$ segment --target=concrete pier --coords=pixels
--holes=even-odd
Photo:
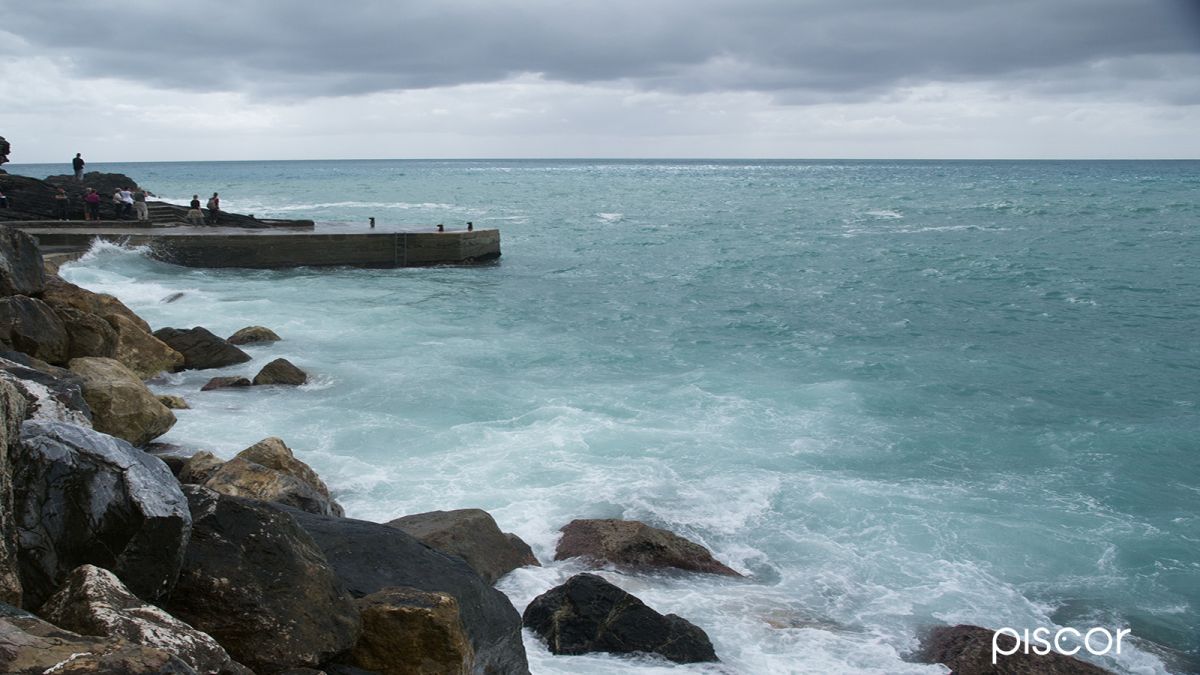
[[[7,222],[34,236],[44,251],[68,253],[87,250],[95,239],[131,246],[146,246],[155,259],[190,267],[281,268],[308,266],[343,266],[383,268],[479,263],[500,257],[500,234],[496,229],[350,233],[311,231],[299,232],[287,228],[253,229],[217,227],[170,226],[140,227],[118,221],[80,226],[76,223],[51,223],[43,221]]]

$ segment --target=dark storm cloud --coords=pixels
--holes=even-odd
[[[648,89],[689,92],[739,90],[775,92],[795,99],[863,97],[900,85],[963,80],[1007,81],[1045,86],[1073,68],[1127,58],[1200,53],[1200,15],[1193,0],[775,0],[657,0],[597,2],[462,0],[296,2],[287,0],[131,1],[114,8],[97,2],[35,2],[0,0],[6,20],[0,28],[20,39],[0,41],[0,50],[60,58],[78,75],[143,81],[161,87],[203,91],[233,90],[256,96],[301,98],[495,81],[520,73],[541,73],[548,79],[580,83],[623,81]],[[1095,90],[1106,91],[1113,81],[1093,72]],[[1174,92],[1175,99],[1194,100],[1195,92]],[[1175,72],[1153,74],[1171,80]]]

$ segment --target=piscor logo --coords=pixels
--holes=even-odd
[[[996,666],[998,657],[1012,655],[1020,652],[1026,654],[1047,655],[1052,651],[1069,656],[1075,655],[1082,649],[1095,656],[1121,653],[1122,638],[1130,633],[1130,629],[1118,629],[1115,634],[1103,627],[1094,627],[1083,633],[1074,628],[1066,627],[1055,630],[1044,627],[1020,630],[1003,626],[993,633],[992,644],[992,664]],[[1005,635],[1014,639],[1014,643],[1008,649],[1000,644],[1000,635]],[[1064,646],[1063,639],[1069,636],[1072,643],[1082,639],[1082,645]]]

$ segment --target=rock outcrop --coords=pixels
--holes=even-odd
[[[231,344],[240,346],[245,345],[265,344],[272,343],[282,339],[270,329],[260,326],[249,326],[239,330],[226,339]]]
[[[467,675],[472,672],[474,656],[469,639],[464,630],[457,601],[449,594],[394,587],[385,589],[356,600],[362,622],[362,633],[345,660],[354,666],[385,675],[405,675],[442,673]]]
[[[136,374],[114,359],[87,357],[70,361],[70,370],[81,378],[83,383],[83,395],[93,414],[92,424],[96,430],[121,438],[137,446],[143,445],[169,430],[177,422],[174,413],[160,402]]]
[[[25,417],[26,401],[23,395],[15,386],[4,380],[0,380],[0,602],[20,606],[22,596],[17,557],[17,531],[13,513],[12,458],[19,440],[20,426]]]
[[[54,365],[61,365],[67,361],[69,350],[69,338],[66,328],[51,307],[39,299],[21,295],[0,298],[0,347],[17,351]]]
[[[202,327],[194,327],[190,329],[168,328],[157,329],[152,335],[183,355],[184,359],[183,369],[207,369],[223,367],[249,361],[251,357],[240,349]]]
[[[226,652],[213,638],[134,596],[111,572],[91,565],[83,565],[67,575],[61,588],[43,605],[37,614],[59,627],[83,635],[123,639],[132,644],[162,649],[178,657],[199,673],[214,674],[230,671],[234,663]]]
[[[535,598],[526,609],[523,617],[524,625],[542,637],[553,654],[582,654],[591,652],[655,654],[678,663],[712,662],[718,660],[709,639],[702,629],[675,614],[662,615],[645,605],[642,601],[596,575],[580,574],[569,579],[566,583]]]
[[[363,597],[389,587],[410,587],[423,591],[449,594],[458,602],[463,624],[475,655],[470,673],[500,673],[524,675],[529,672],[521,636],[520,617],[506,596],[488,585],[461,559],[447,556],[431,549],[400,530],[376,523],[311,514],[281,506],[276,508],[292,515],[323,551],[340,579],[354,597]]]
[[[286,359],[278,358],[265,365],[253,379],[253,385],[284,385],[297,386],[305,384],[308,378],[306,373]]]
[[[214,637],[233,658],[258,672],[275,672],[297,667],[313,667],[353,647],[359,632],[358,611],[319,548],[289,513],[254,501],[227,496],[196,486],[183,486],[194,518],[193,532],[179,580],[165,607],[171,614]]]
[[[1025,653],[1025,649],[1019,649],[1010,656],[998,655],[996,663],[992,664],[992,643],[994,631],[978,626],[958,625],[933,628],[922,641],[921,651],[915,656],[918,661],[929,663],[939,663],[951,668],[956,675],[1111,675],[1108,671],[1078,659],[1052,651],[1048,654]],[[1016,647],[1016,639],[1003,633],[997,639],[997,643],[1005,653]]]
[[[27,421],[23,423],[19,448],[14,458],[13,484],[23,486],[14,492],[14,512],[18,533],[18,556],[25,607],[39,607],[71,570],[80,565],[91,564],[113,571],[138,596],[151,602],[160,599],[172,589],[179,572],[191,530],[191,515],[177,481],[163,462],[116,438],[92,430],[60,423]]]
[[[612,520],[574,520],[560,530],[563,534],[556,548],[555,560],[580,557],[601,565],[610,564],[618,568],[633,571],[674,569],[683,571],[708,573],[738,577],[742,575],[716,560],[707,548],[665,530],[651,527],[638,521]]]
[[[32,296],[42,293],[45,285],[43,259],[35,240],[28,234],[7,226],[0,226],[0,296],[21,295]]]
[[[391,521],[386,524],[400,529],[440,552],[461,557],[489,584],[494,584],[498,579],[514,569],[527,565],[540,566],[528,546],[518,539],[519,547],[511,538],[516,536],[502,533],[491,515],[480,509],[462,509],[450,511],[437,511],[406,516]]]

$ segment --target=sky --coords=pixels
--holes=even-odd
[[[13,163],[67,162],[77,151],[92,162],[272,159],[632,157],[677,158],[1200,158],[1200,0],[341,0],[123,0],[0,0],[0,132],[13,146]]]

